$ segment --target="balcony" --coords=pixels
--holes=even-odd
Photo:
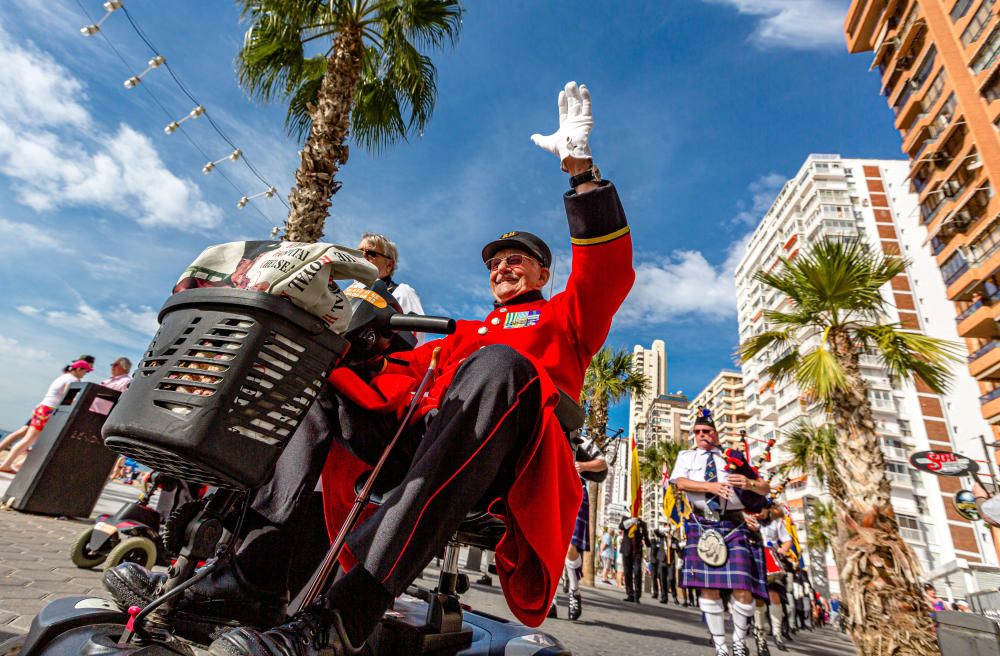
[[[981,410],[983,416],[990,424],[1000,423],[1000,387],[980,396]]]
[[[1000,379],[1000,348],[1000,340],[996,339],[992,339],[985,345],[969,355],[968,358],[970,374],[979,380],[985,380]]]
[[[956,317],[958,335],[966,338],[990,338],[996,336],[996,323],[1000,313],[1000,292],[987,299],[978,300],[971,305]]]

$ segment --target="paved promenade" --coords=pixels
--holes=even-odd
[[[0,640],[27,630],[34,614],[53,598],[73,594],[104,594],[100,584],[101,570],[78,570],[69,560],[69,548],[75,538],[90,522],[0,511]],[[559,638],[578,656],[621,656],[626,655],[699,656],[713,654],[697,611],[653,602],[636,605],[622,602],[623,591],[603,585],[595,589],[584,588],[584,616],[577,622],[567,621],[565,595],[558,595],[561,619],[547,620],[542,629]],[[803,633],[788,654],[795,656],[846,656],[855,652],[843,636],[829,629]],[[494,586],[475,585],[463,598],[464,603],[501,617],[512,618],[494,577]],[[97,512],[115,511],[125,500],[138,496],[138,489],[111,483],[98,505]],[[436,570],[429,566],[422,583],[429,585],[436,577]],[[0,497],[10,480],[9,476],[0,474]]]

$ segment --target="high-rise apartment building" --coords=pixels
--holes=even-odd
[[[667,364],[665,344],[663,340],[654,340],[650,348],[645,348],[640,345],[635,345],[633,349],[633,367],[636,372],[644,374],[650,383],[643,395],[630,395],[629,406],[629,422],[627,435],[631,436],[636,435],[635,429],[637,424],[645,418],[650,403],[656,398],[666,392]]]
[[[745,429],[747,420],[742,373],[734,370],[723,369],[713,379],[690,403],[690,422],[694,420],[700,406],[711,410],[716,427],[724,441],[734,442],[739,439],[740,431]]]
[[[661,394],[650,403],[645,417],[637,426],[637,433],[642,435],[643,449],[654,443],[669,441],[682,443],[687,449],[692,420],[689,410],[689,400],[684,394]],[[660,481],[643,483],[643,517],[651,529],[661,526],[664,522],[661,510],[663,502],[663,488]]]
[[[756,229],[736,273],[740,342],[768,328],[762,310],[783,308],[787,301],[780,293],[755,281],[754,273],[780,266],[780,257],[791,258],[823,238],[861,240],[879,252],[904,254],[914,264],[882,290],[887,303],[886,321],[941,338],[958,338],[936,266],[914,222],[908,220],[917,212],[917,197],[907,189],[909,168],[905,161],[843,159],[836,155],[810,155],[795,177],[786,183]],[[912,546],[928,578],[937,577],[959,597],[967,590],[988,587],[997,570],[997,555],[989,531],[962,519],[952,505],[953,494],[966,482],[919,473],[907,464],[911,452],[929,449],[950,449],[971,453],[979,435],[989,427],[978,413],[975,384],[963,366],[957,366],[955,384],[947,395],[937,395],[920,385],[891,379],[876,357],[862,354],[861,363],[884,452],[892,490],[892,500],[904,539]],[[754,454],[773,436],[777,442],[772,454],[772,466],[782,462],[781,435],[803,420],[819,425],[827,421],[823,408],[805,398],[794,381],[773,381],[763,370],[783,354],[770,349],[742,363],[748,430]],[[789,482],[784,491],[794,519],[804,535],[804,497],[826,494],[812,477],[802,476]],[[830,581],[835,589],[837,576],[831,558],[828,565]],[[818,337],[806,349],[818,347]]]
[[[945,283],[947,298],[956,303],[953,312],[959,334],[967,341],[970,372],[978,382],[980,411],[1000,437],[1000,332],[996,323],[1000,316],[1000,202],[995,195],[993,183],[1000,178],[1000,32],[1000,7],[995,0],[853,0],[845,22],[848,49],[853,53],[873,52],[872,67],[880,76],[882,90],[895,117],[895,126],[902,135],[902,151],[910,158],[909,184],[920,200],[916,220],[926,228],[925,236]]]
[[[603,495],[598,505],[599,520],[603,523],[621,515],[628,506],[629,485],[628,472],[629,461],[627,451],[630,438],[635,437],[640,451],[645,441],[645,429],[638,430],[646,418],[651,404],[658,397],[666,393],[667,363],[665,344],[663,340],[654,340],[649,349],[639,345],[634,345],[632,361],[634,370],[645,375],[649,384],[644,394],[631,394],[629,400],[629,413],[627,431],[623,442],[603,488]],[[617,525],[617,518],[613,523]]]

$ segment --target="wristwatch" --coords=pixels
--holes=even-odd
[[[576,175],[570,177],[570,187],[574,189],[580,185],[589,182],[598,182],[601,180],[600,171],[596,165],[592,163],[588,169]]]

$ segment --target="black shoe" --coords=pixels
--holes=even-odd
[[[634,596],[630,595],[624,598],[623,601],[628,602],[635,602],[636,600]]]
[[[666,596],[664,596],[659,599],[659,603],[664,604],[670,603],[669,602],[669,598]],[[675,602],[676,604],[676,599]]]
[[[340,656],[357,653],[361,648],[352,646],[347,638],[339,614],[328,606],[324,598],[295,615],[288,623],[265,631],[242,627],[226,632],[214,640],[209,647],[209,654],[216,656],[310,656],[322,654],[330,656]]]
[[[273,592],[259,588],[248,581],[234,560],[211,572],[207,577],[185,591],[177,602],[174,615],[176,632],[179,636],[205,644],[222,630],[242,625],[262,628],[277,625],[286,618],[287,599]],[[152,600],[163,575],[150,573],[135,563],[125,563],[105,572],[104,584],[123,611],[132,605],[145,606]]]
[[[121,610],[127,611],[129,607],[135,606],[144,607],[155,598],[157,589],[166,579],[166,575],[161,573],[152,573],[137,563],[127,562],[105,571],[102,580],[104,586]]]
[[[557,606],[554,598],[547,613],[547,618],[558,619],[558,615]]]
[[[789,651],[781,635],[777,635],[773,637],[775,638],[775,643],[779,651],[785,652]]]
[[[757,656],[770,656],[769,648],[767,642],[766,635],[762,629],[758,628],[754,630],[754,636]]]
[[[679,605],[680,603],[677,597],[673,597],[672,600],[672,601],[675,605]],[[685,601],[684,606],[687,606],[687,604]]]
[[[492,578],[488,574],[484,574],[476,580],[475,583],[481,585],[492,586]]]
[[[579,592],[571,593],[568,601],[569,607],[568,616],[570,620],[575,621],[581,616],[582,610],[582,599]]]

